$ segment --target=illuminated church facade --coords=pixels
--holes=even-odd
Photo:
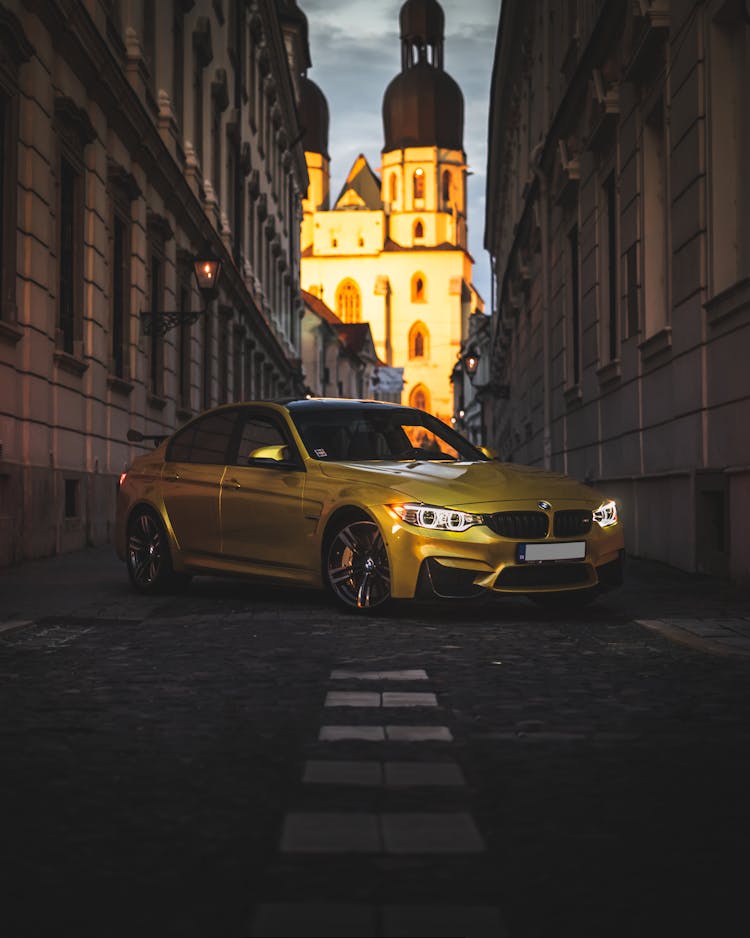
[[[463,148],[463,97],[459,87],[443,68],[444,14],[437,0],[407,0],[400,12],[402,69],[385,90],[382,106],[384,142],[378,176],[362,154],[355,161],[332,208],[329,194],[328,107],[322,92],[307,76],[302,79],[301,124],[306,128],[304,146],[310,184],[304,204],[301,237],[301,288],[323,300],[345,322],[369,322],[380,362],[405,369],[402,402],[427,410],[447,421],[454,416],[451,377],[472,312],[482,309],[482,301],[472,284],[473,261],[467,249],[466,157]]]

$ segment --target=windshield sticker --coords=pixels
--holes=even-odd
[[[327,455],[326,449],[318,448],[314,450],[314,454],[319,458],[325,458]]]

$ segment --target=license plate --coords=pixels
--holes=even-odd
[[[546,543],[518,544],[517,557],[518,562],[556,561],[561,560],[579,560],[585,558],[586,550],[586,542],[578,542]]]

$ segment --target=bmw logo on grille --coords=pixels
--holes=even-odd
[[[538,501],[538,507],[544,511],[548,511],[551,510],[551,504],[545,500]]]

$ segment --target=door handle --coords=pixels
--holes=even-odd
[[[231,478],[227,480],[227,484],[236,489],[242,488],[241,487],[241,483],[235,478]]]
[[[163,478],[167,481],[176,481],[180,479],[181,478],[179,474],[177,473],[172,473],[170,474],[165,474]]]

